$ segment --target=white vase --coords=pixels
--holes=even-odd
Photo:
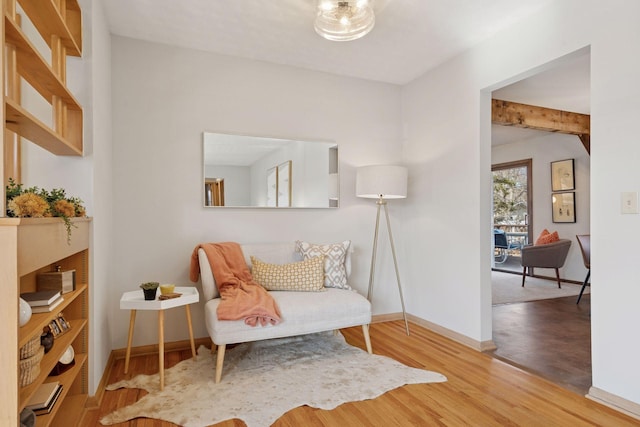
[[[32,315],[32,311],[31,307],[26,301],[21,298],[19,298],[19,326],[21,327],[25,325],[30,319]]]

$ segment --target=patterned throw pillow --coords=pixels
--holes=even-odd
[[[541,233],[537,240],[535,241],[535,245],[542,245],[551,243],[555,242],[559,240],[559,236],[556,230],[552,233],[551,233],[546,229],[544,229]]]
[[[320,256],[299,262],[284,264],[269,264],[264,262],[251,255],[252,273],[254,280],[266,289],[270,291],[299,291],[312,292],[325,291],[324,286],[324,256]]]
[[[296,250],[302,254],[305,260],[316,256],[325,255],[324,269],[325,277],[324,282],[324,286],[328,288],[335,288],[351,290],[352,289],[347,283],[347,276],[345,264],[346,255],[350,245],[350,241],[348,240],[340,243],[323,245],[314,244],[302,241],[296,241]]]

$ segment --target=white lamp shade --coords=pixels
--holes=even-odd
[[[406,198],[407,194],[407,188],[408,172],[407,168],[403,166],[383,165],[373,165],[358,168],[356,178],[356,197],[393,199]]]

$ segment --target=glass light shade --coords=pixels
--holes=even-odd
[[[403,166],[383,165],[373,165],[358,168],[356,178],[356,197],[393,199],[406,198],[407,194],[407,188],[408,172],[407,168]]]
[[[337,41],[348,41],[357,39],[362,37],[372,30],[375,24],[375,15],[371,6],[371,0],[346,1],[326,0],[318,0],[317,14],[314,26],[317,33],[328,40]]]

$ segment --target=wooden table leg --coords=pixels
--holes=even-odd
[[[161,392],[164,388],[164,310],[159,310],[158,313],[159,319],[158,323],[159,347],[159,363],[160,385]]]
[[[136,314],[136,310],[132,308],[130,315],[130,322],[128,334],[128,342],[126,352],[124,372],[125,374],[128,373],[131,349],[135,322]]]
[[[186,314],[189,334],[192,353],[192,356],[195,357],[196,355],[195,345],[193,333],[192,328],[192,323],[189,305],[188,303],[187,305],[185,305],[186,310]]]

